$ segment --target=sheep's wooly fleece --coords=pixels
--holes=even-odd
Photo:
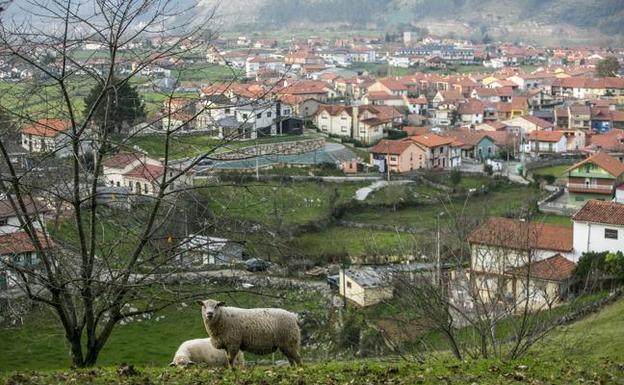
[[[204,309],[210,307],[214,309],[214,315],[212,319],[208,319],[204,311],[202,313],[204,323],[215,347],[229,351],[235,351],[242,350],[256,354],[266,354],[274,352],[278,349],[293,363],[300,363],[299,349],[300,345],[300,330],[298,324],[298,318],[296,314],[282,309],[270,308],[243,309],[234,307],[216,306],[217,301],[211,300],[202,301]]]
[[[180,345],[175,354],[171,365],[183,367],[192,364],[199,364],[203,363],[213,367],[228,367],[228,360],[226,351],[217,349],[213,345],[210,338],[204,338],[202,339],[196,339],[185,341]],[[235,364],[240,364],[244,363],[244,357],[242,352],[240,351],[235,360]]]

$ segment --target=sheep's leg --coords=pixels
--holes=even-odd
[[[282,353],[285,355],[289,362],[291,366],[303,366],[301,359],[301,357],[299,354],[298,349],[283,349],[281,348]]]
[[[239,350],[233,349],[229,349],[227,350],[228,360],[228,366],[230,369],[234,369],[235,368],[234,364],[237,356],[239,352]]]

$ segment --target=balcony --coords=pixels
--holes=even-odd
[[[583,184],[575,183],[567,183],[567,188],[569,192],[580,193],[587,193],[608,194],[612,194],[614,189],[612,185]]]

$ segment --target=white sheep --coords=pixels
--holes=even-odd
[[[279,349],[287,358],[291,365],[302,365],[299,351],[300,347],[300,331],[296,314],[277,308],[265,308],[245,309],[224,306],[224,302],[211,300],[197,301],[202,307],[202,317],[207,331],[215,348],[227,350],[229,364],[232,365],[237,354],[240,350],[260,355],[272,353]]]
[[[201,339],[195,339],[186,341],[181,344],[177,350],[171,363],[170,366],[185,367],[196,364],[204,363],[212,367],[226,367],[229,365],[227,353],[223,350],[216,349],[211,342],[211,338],[205,338]],[[241,351],[235,358],[235,364],[242,365],[244,362],[244,357]]]

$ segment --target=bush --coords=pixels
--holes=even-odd
[[[450,173],[450,181],[453,187],[455,187],[461,183],[462,175],[461,170],[457,169],[453,169]]]
[[[407,137],[407,133],[406,132],[402,130],[397,130],[393,129],[388,131],[388,139],[392,140],[396,140],[401,139]]]
[[[544,180],[545,180],[547,184],[551,185],[555,182],[557,178],[553,175],[551,174],[547,174],[542,176]]]
[[[483,169],[484,172],[489,176],[493,175],[493,169],[492,165],[488,164],[484,164]]]

